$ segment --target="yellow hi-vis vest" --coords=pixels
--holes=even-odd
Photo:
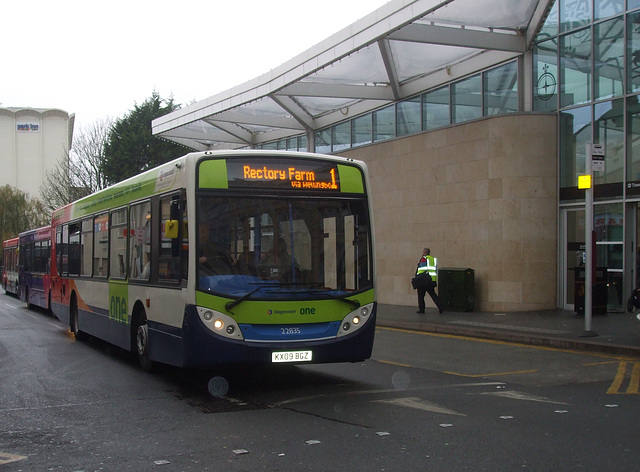
[[[425,272],[428,272],[434,282],[437,282],[437,258],[430,255],[425,256],[425,262],[420,262],[418,266],[417,273],[418,274]]]

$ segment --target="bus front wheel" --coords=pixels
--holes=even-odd
[[[143,371],[148,372],[152,372],[154,368],[154,363],[149,356],[149,340],[148,325],[146,316],[143,312],[135,318],[137,319],[135,333],[135,352],[137,353],[138,361]]]

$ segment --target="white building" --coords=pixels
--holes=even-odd
[[[39,197],[40,188],[45,180],[46,172],[54,168],[61,158],[68,155],[72,142],[75,115],[59,109],[9,108],[0,108],[0,186],[10,185],[28,194],[32,197]]]

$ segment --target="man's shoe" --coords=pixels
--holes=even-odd
[[[423,314],[426,312],[423,310],[419,310],[415,312],[419,314]]]
[[[440,314],[443,313],[444,309],[443,311],[443,308],[439,308],[439,312]]]

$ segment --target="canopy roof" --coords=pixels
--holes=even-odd
[[[365,17],[269,72],[243,84],[154,120],[152,124],[153,134],[197,150],[242,148],[311,132],[394,102],[524,54],[528,50],[554,0],[393,0]]]

